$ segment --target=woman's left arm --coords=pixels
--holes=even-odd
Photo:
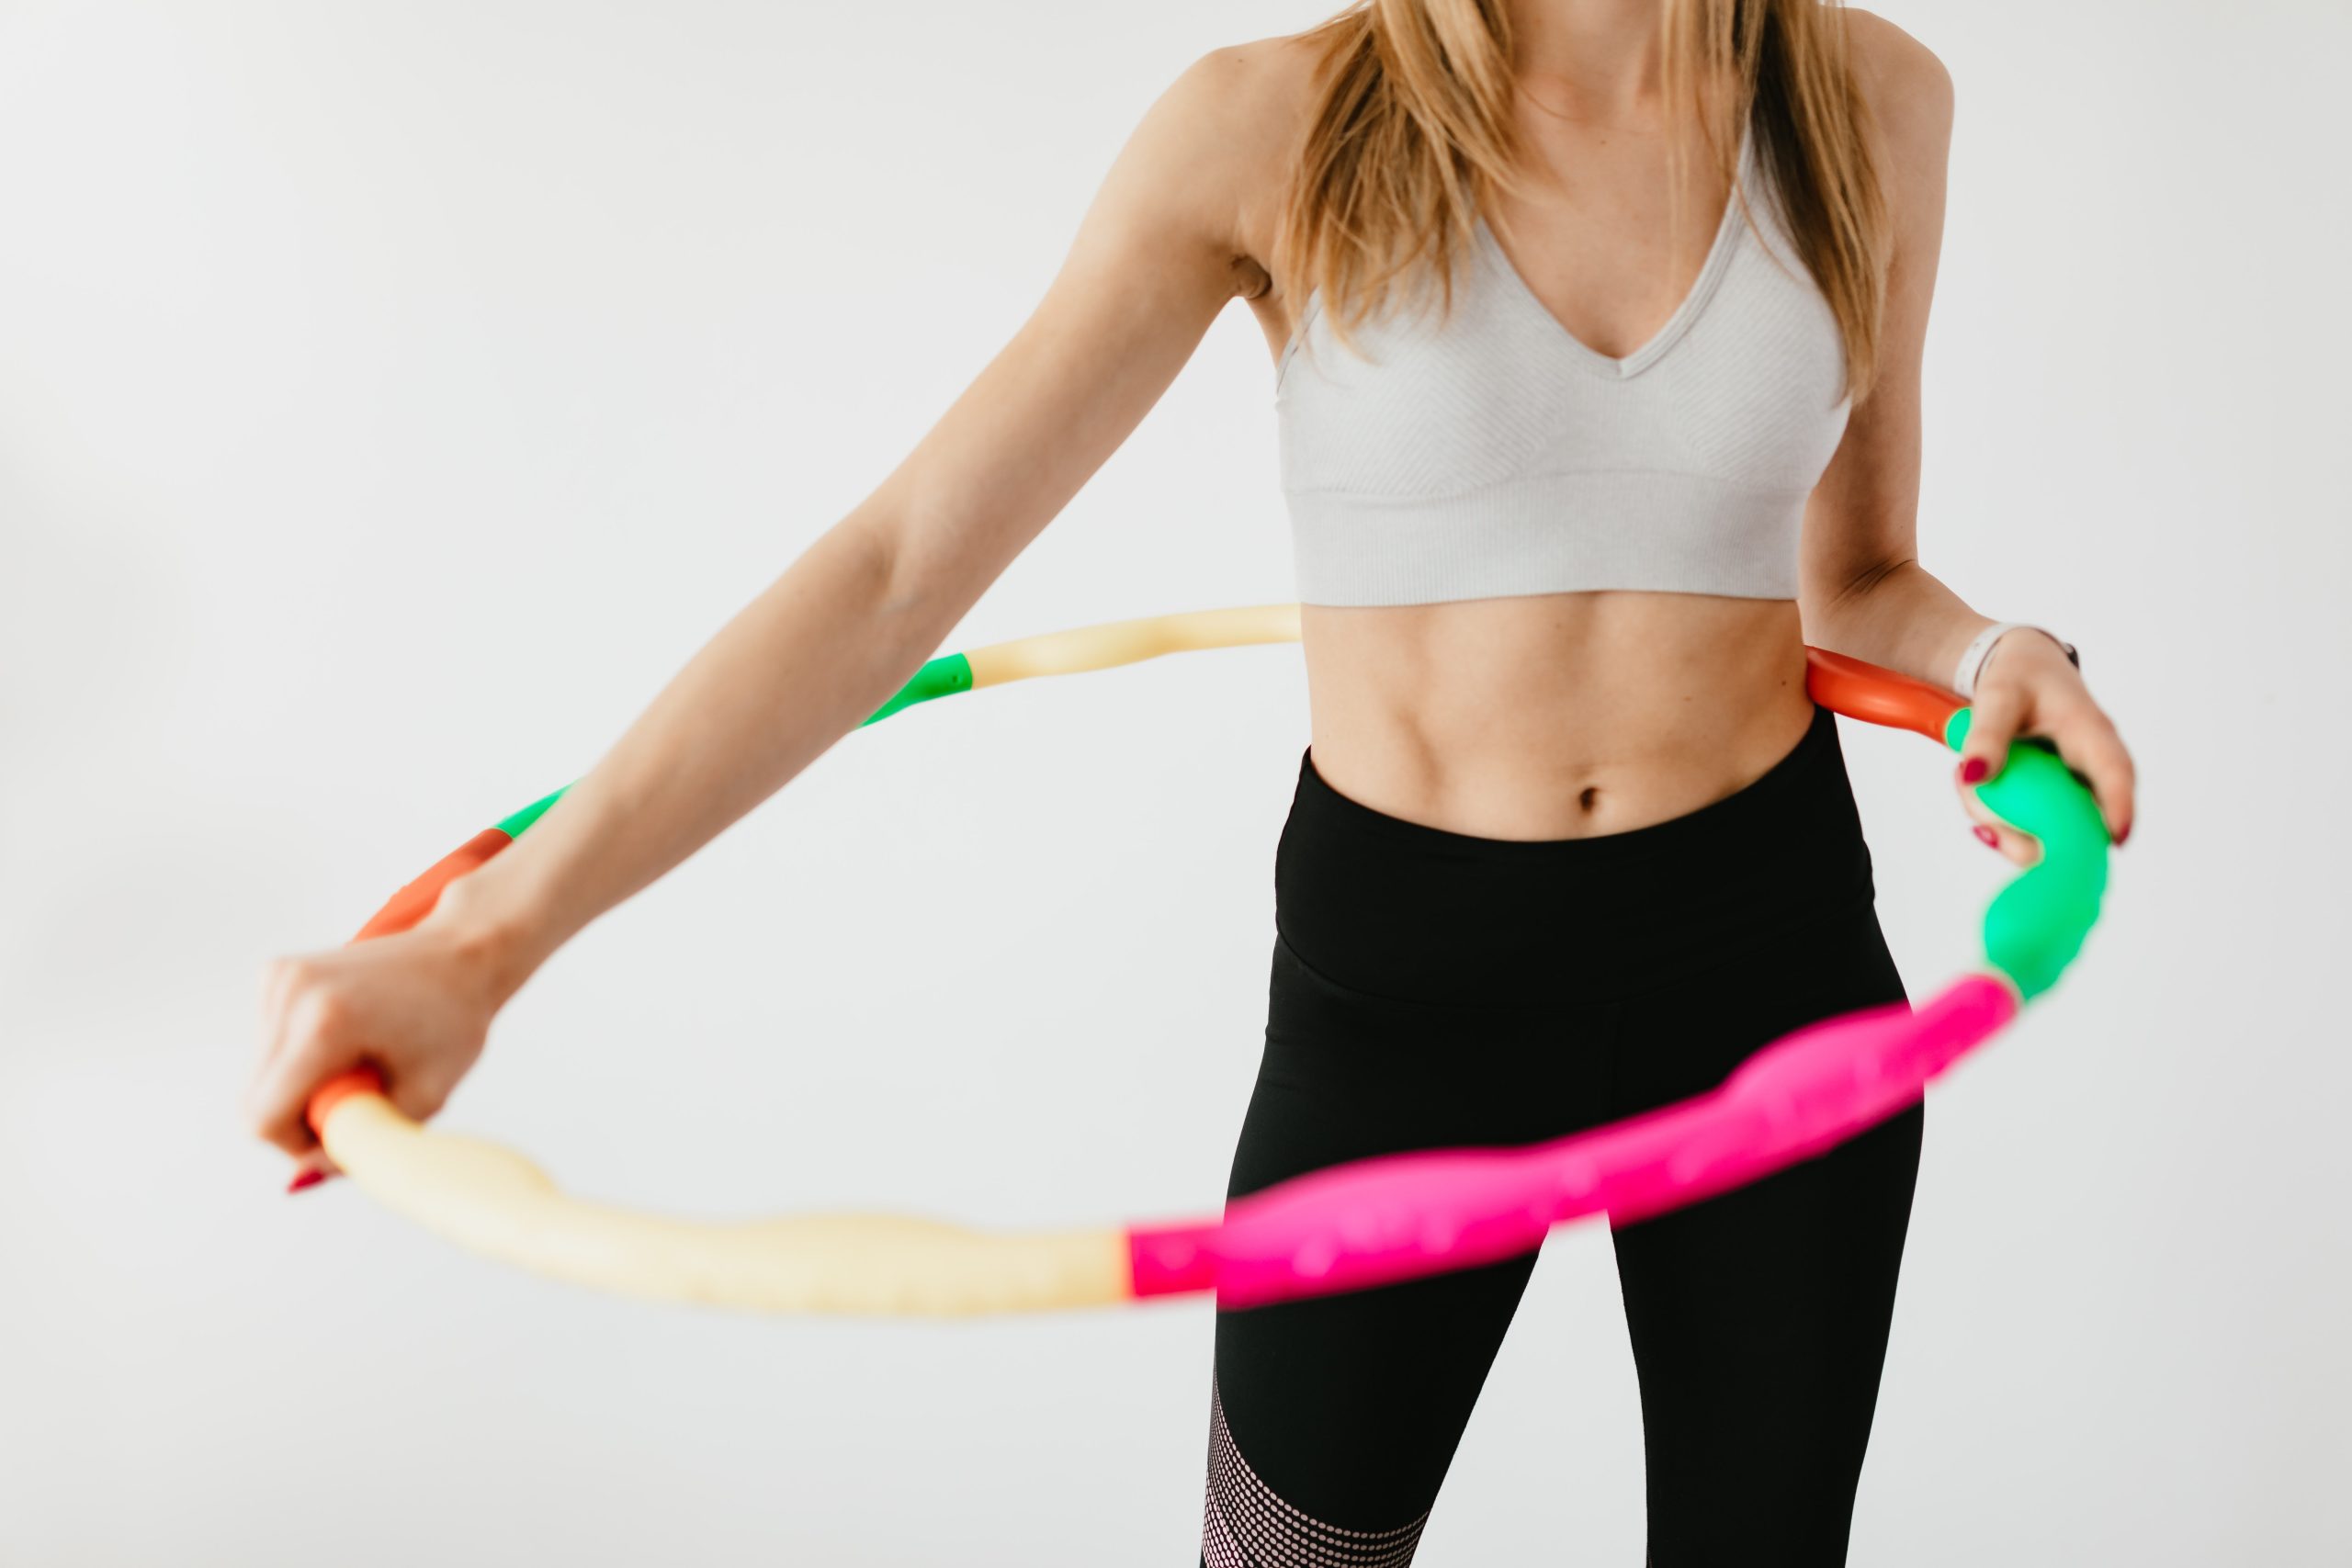
[[[1920,366],[1943,225],[1952,97],[1950,75],[1930,51],[1882,17],[1846,6],[1855,68],[1878,127],[1874,152],[1893,225],[1893,245],[1875,384],[1852,414],[1839,446],[1807,503],[1803,530],[1801,611],[1808,642],[1948,687],[1962,652],[1994,620],[1975,611],[1918,564],[1916,539],[1921,452]],[[2055,639],[2021,628],[2003,636],[1975,681],[1972,728],[1954,775],[1965,807],[1985,837],[2013,861],[2030,864],[2040,853],[2033,840],[1991,818],[1971,788],[1998,773],[2013,738],[2042,736],[2095,793],[2113,843],[2122,844],[2133,825],[2133,762],[2112,724]]]

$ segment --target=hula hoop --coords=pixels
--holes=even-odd
[[[496,1145],[423,1128],[390,1104],[379,1074],[364,1066],[321,1087],[306,1111],[329,1155],[372,1200],[464,1247],[544,1275],[616,1292],[751,1311],[935,1315],[1076,1309],[1212,1291],[1229,1307],[1354,1290],[1497,1260],[1534,1248],[1555,1224],[1604,1211],[1618,1221],[1645,1217],[1737,1186],[1824,1151],[1918,1099],[1928,1082],[2001,1030],[2064,972],[2097,920],[2107,880],[2108,837],[2092,795],[2050,750],[2020,743],[1977,795],[1996,818],[2040,838],[2043,856],[1995,896],[1983,919],[1984,961],[1920,1004],[1864,1010],[1802,1028],[1754,1055],[1713,1091],[1627,1120],[1532,1146],[1425,1151],[1354,1162],[1307,1174],[1228,1204],[1222,1218],[1030,1233],[985,1232],[905,1215],[828,1213],[730,1224],[671,1218],[568,1197],[528,1159]],[[1206,611],[1083,626],[933,659],[864,725],[922,703],[1006,682],[1107,668],[1179,651],[1298,640],[1298,604]],[[1808,648],[1808,693],[1815,703],[1857,720],[1911,730],[1960,750],[1972,712],[1954,694],[1862,661]],[[508,846],[562,795],[560,789],[477,835],[393,896],[352,941],[405,931],[430,911],[443,888]]]

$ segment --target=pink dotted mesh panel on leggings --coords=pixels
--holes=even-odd
[[[1379,1531],[1351,1530],[1314,1519],[1281,1499],[1250,1468],[1234,1443],[1213,1382],[1213,1404],[1201,1558],[1211,1568],[1404,1568],[1412,1559],[1428,1516],[1426,1512],[1405,1526]]]

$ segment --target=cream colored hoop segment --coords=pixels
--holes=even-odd
[[[1128,1247],[1123,1230],[989,1234],[901,1215],[834,1213],[727,1223],[692,1221],[599,1204],[565,1194],[530,1160],[498,1145],[424,1129],[377,1095],[361,1093],[344,1098],[325,1115],[321,1137],[328,1154],[373,1201],[406,1219],[476,1253],[555,1279],[627,1295],[759,1312],[890,1315],[970,1315],[1108,1305],[1131,1298]]]
[[[1177,652],[1300,640],[1301,605],[1292,603],[1199,611],[1118,621],[1029,637],[971,649],[967,654],[974,689],[1016,680],[1105,669]]]

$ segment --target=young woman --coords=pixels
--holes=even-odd
[[[1969,797],[2018,735],[2042,736],[2092,784],[2119,845],[2132,821],[2132,762],[2055,636],[1989,622],[1915,558],[1921,349],[1939,243],[1951,85],[1934,56],[1886,21],[1806,0],[1366,0],[1307,33],[1214,51],[1182,73],[1124,147],[1037,311],[891,475],[714,637],[548,818],[408,933],[278,963],[271,970],[252,1118],[315,1181],[324,1164],[300,1117],[310,1090],[367,1053],[412,1116],[434,1114],[481,1050],[492,1017],[558,946],[770,795],[893,693],[1150,409],[1230,299],[1248,299],[1269,337],[1313,720],[1275,863],[1277,918],[1263,1063],[1231,1168],[1234,1196],[1326,1165],[1417,1147],[1541,1141],[1707,1089],[1773,1037],[1824,1015],[1900,998],[1832,718],[1805,696],[1805,641],[1965,690],[1978,708],[1959,780],[1980,836],[2022,863],[2037,852]],[[1653,1564],[1840,1562],[1875,1399],[1922,1132],[1917,1105],[1815,1160],[1614,1235],[1643,1400]],[[1407,1563],[1534,1257],[1410,1282],[1218,1315],[1202,1562],[1217,1565]]]

